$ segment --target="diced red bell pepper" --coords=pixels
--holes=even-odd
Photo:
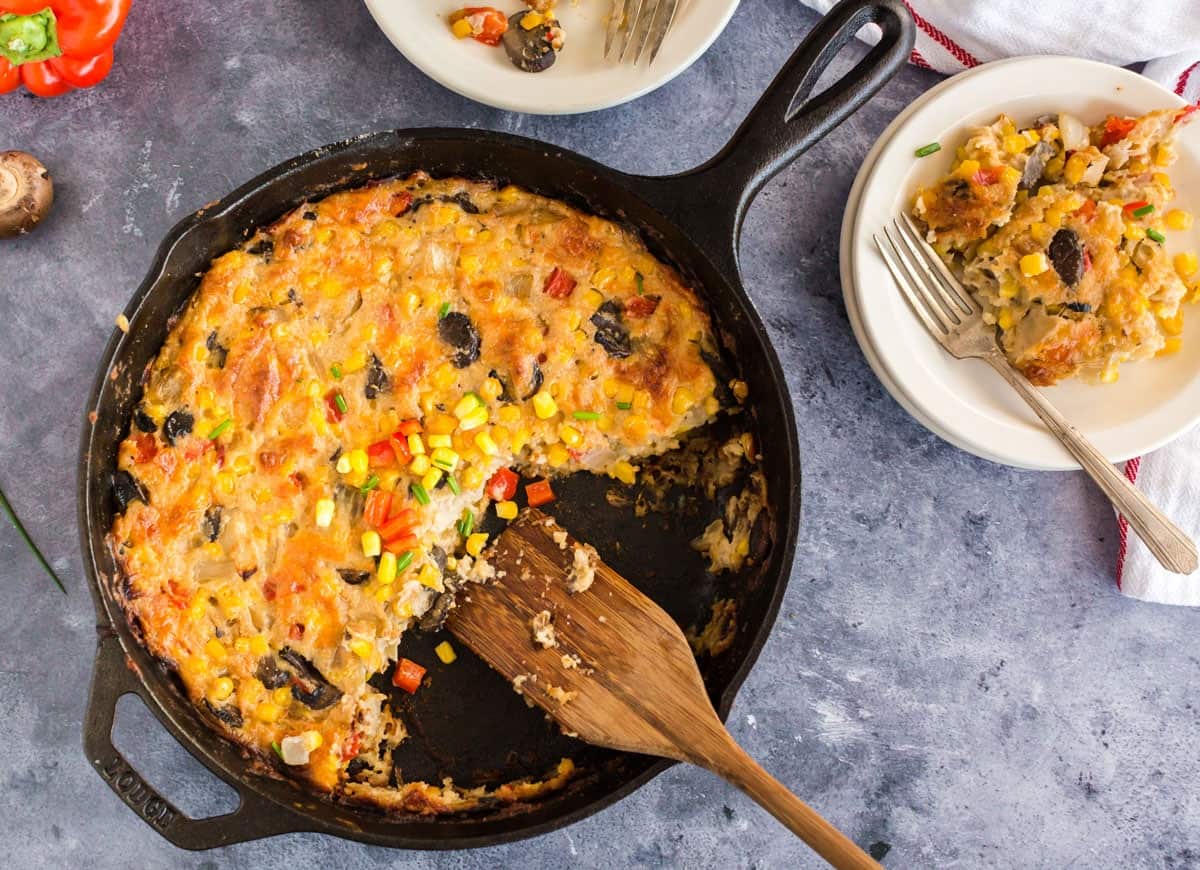
[[[371,468],[388,466],[395,463],[396,457],[395,452],[390,439],[385,439],[373,443],[367,447],[368,460]]]
[[[657,296],[638,295],[628,300],[625,304],[624,309],[625,313],[632,317],[639,318],[650,317],[656,310],[661,299]]]
[[[384,540],[383,544],[386,549],[399,555],[415,549],[418,545],[419,541],[416,535],[411,533],[406,533],[393,538]]]
[[[511,500],[515,495],[519,481],[519,476],[509,468],[499,468],[488,481],[485,488],[488,497],[495,501],[504,501]]]
[[[377,489],[373,489],[368,494],[364,509],[364,520],[368,526],[377,528],[386,522],[392,501],[392,493]]]
[[[1085,245],[1083,252],[1083,272],[1086,274],[1092,269],[1092,262],[1088,248]]]
[[[1093,220],[1096,212],[1096,202],[1092,199],[1087,199],[1080,207],[1073,212],[1074,215],[1078,216],[1087,221]]]
[[[557,299],[563,299],[569,296],[577,284],[576,280],[568,273],[560,267],[556,267],[547,278],[544,285],[544,292],[551,297]]]
[[[466,7],[451,14],[450,19],[451,25],[464,18],[469,19],[472,28],[471,37],[477,41],[486,45],[495,46],[500,43],[501,38],[508,28],[508,20],[506,15],[501,11],[492,7]]]
[[[387,540],[411,533],[417,519],[415,510],[410,508],[401,510],[395,517],[386,518],[379,528],[379,532],[382,539]]]
[[[974,174],[972,178],[978,184],[984,186],[993,184],[998,181],[1004,167],[994,166],[979,169]]]
[[[416,692],[426,672],[425,668],[407,658],[402,658],[397,661],[391,684],[411,694]]]
[[[352,759],[358,755],[361,747],[361,735],[358,731],[353,731],[348,739],[344,744],[341,750],[341,757],[344,762]]]
[[[543,479],[526,485],[525,489],[527,501],[530,507],[537,507],[554,501],[556,497],[552,490],[548,480]]]
[[[1134,212],[1150,204],[1147,200],[1139,200],[1127,204],[1122,208],[1127,217],[1132,217]]]
[[[412,454],[408,444],[407,437],[401,435],[397,432],[394,437],[390,439],[394,455],[400,464],[407,464],[412,458]]]
[[[340,422],[343,418],[344,414],[339,407],[337,403],[337,396],[341,394],[335,389],[327,392],[324,398],[326,406],[326,416],[327,422],[334,423]]]
[[[406,438],[410,435],[419,433],[423,430],[420,421],[413,419],[409,419],[401,422],[394,436],[398,438],[402,436]]]
[[[1101,145],[1102,149],[1123,140],[1136,126],[1136,120],[1129,118],[1119,118],[1115,116],[1109,116],[1106,120]]]

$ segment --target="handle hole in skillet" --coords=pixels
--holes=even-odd
[[[230,813],[237,809],[240,801],[238,793],[211,773],[176,742],[136,694],[127,694],[118,701],[112,733],[114,745],[145,780],[164,797],[192,818],[203,818]]]
[[[787,117],[791,118],[809,101],[823,93],[845,76],[862,57],[866,55],[872,45],[878,40],[880,33],[878,26],[873,24],[866,24],[856,32],[855,36],[837,52],[822,72],[808,95],[797,94],[788,108]],[[862,40],[868,39],[869,43]]]

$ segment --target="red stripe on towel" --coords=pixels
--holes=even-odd
[[[969,52],[960,46],[946,34],[926,19],[919,15],[908,0],[904,0],[904,4],[912,16],[917,26],[932,39],[940,45],[966,68],[978,66],[980,61]]]
[[[1175,88],[1175,94],[1182,96],[1186,89],[1192,72],[1200,65],[1200,61],[1197,61],[1183,71],[1178,78]]]
[[[932,66],[927,62],[915,47],[910,53],[910,63],[916,67],[928,70],[933,70]]]
[[[1116,574],[1116,582],[1119,590],[1121,588],[1124,565],[1127,553],[1128,533],[1128,522],[1124,516],[1119,514],[1118,519],[1119,542],[1118,559]],[[1125,465],[1125,475],[1131,483],[1136,483],[1140,466],[1141,457],[1136,457],[1127,461]]]

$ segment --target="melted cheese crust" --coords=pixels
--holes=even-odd
[[[227,735],[272,759],[276,751],[319,790],[346,790],[353,761],[358,799],[423,811],[464,808],[462,795],[411,782],[384,798],[391,771],[387,746],[405,735],[367,678],[388,668],[402,632],[458,583],[487,578],[487,565],[466,555],[456,520],[488,509],[485,482],[506,465],[537,476],[587,470],[628,480],[638,459],[676,446],[678,436],[717,413],[716,381],[705,357],[717,352],[709,318],[694,292],[628,230],[517,188],[417,175],[340,193],[300,207],[211,265],[149,372],[143,399],[120,450],[118,475],[142,487],[114,523],[110,540],[121,567],[126,608],[153,653],[177,670],[189,695]],[[373,528],[363,516],[365,491],[390,493],[389,518],[410,510],[410,529],[393,547],[400,567],[392,579],[363,545]],[[416,443],[394,433],[414,420],[426,459],[440,443],[454,454],[454,492],[443,475],[422,504],[414,484],[430,483]],[[380,456],[364,452],[379,442],[392,446]],[[467,404],[475,411],[473,426],[460,416]]]

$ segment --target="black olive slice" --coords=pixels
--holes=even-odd
[[[278,666],[273,656],[266,656],[260,659],[255,671],[255,676],[267,689],[276,689],[287,685],[290,680],[290,674]]]
[[[269,239],[262,239],[245,249],[247,254],[262,256],[268,262],[272,259],[274,251],[274,242]]]
[[[523,401],[531,399],[541,388],[544,382],[544,376],[536,360],[532,362],[532,371],[530,388],[522,398]]]
[[[224,723],[234,728],[241,728],[244,724],[242,715],[238,709],[231,705],[218,706],[211,703],[208,699],[204,699],[204,704],[207,710],[215,717]]]
[[[209,352],[208,362],[208,367],[221,369],[225,366],[229,349],[219,342],[217,331],[213,330],[206,339],[206,347]]]
[[[112,493],[117,506],[117,513],[123,513],[131,502],[136,500],[149,504],[149,498],[143,484],[129,472],[123,469],[115,472],[112,478]]]
[[[222,506],[214,504],[210,506],[205,512],[203,520],[203,531],[209,542],[215,542],[221,531],[222,515]]]
[[[157,429],[157,425],[151,417],[145,412],[143,408],[139,407],[135,410],[133,417],[133,421],[136,427],[141,431],[147,433],[154,433]]]
[[[476,328],[468,316],[460,312],[448,312],[438,323],[439,338],[456,350],[450,361],[456,368],[464,368],[475,362],[479,357],[481,349],[481,338]]]
[[[1051,262],[1062,281],[1069,287],[1075,287],[1084,275],[1084,245],[1075,232],[1067,228],[1061,228],[1054,234],[1047,251]]]
[[[183,437],[191,433],[194,423],[194,417],[189,413],[181,409],[170,414],[163,423],[163,435],[169,444],[174,445],[176,439]]]
[[[363,392],[367,399],[373,399],[383,392],[387,392],[390,388],[390,379],[378,357],[372,353],[367,376],[367,382]]]
[[[614,300],[606,300],[590,318],[591,323],[596,326],[595,341],[601,345],[612,358],[627,358],[632,352],[630,336],[622,321],[622,312],[620,307]]]
[[[368,581],[371,577],[371,572],[349,569],[338,569],[338,573],[342,581],[350,585],[360,585]]]

